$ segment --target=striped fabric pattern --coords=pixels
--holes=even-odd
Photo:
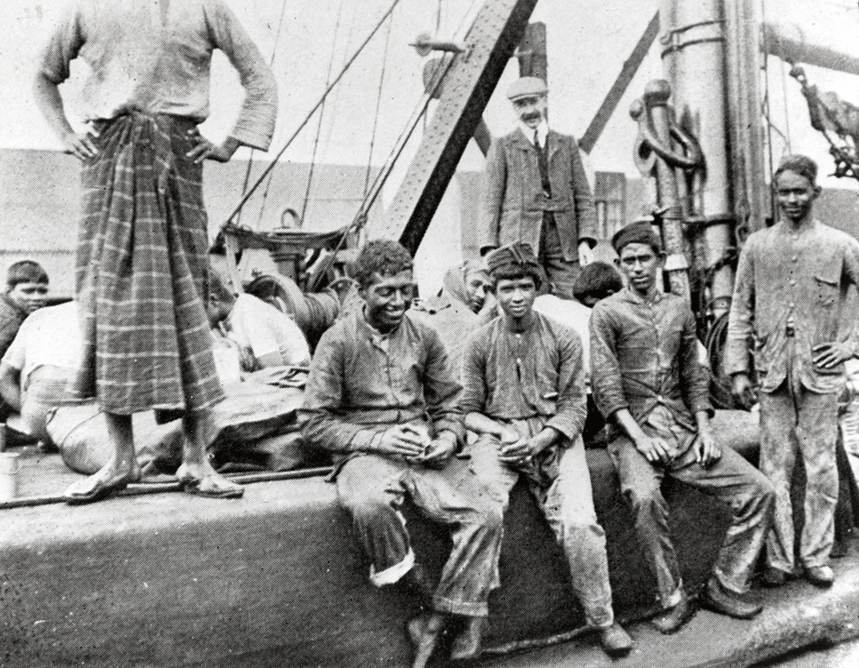
[[[76,262],[76,279],[84,346],[83,365],[74,382],[73,393],[80,398],[95,397],[104,410],[122,415],[153,409],[171,417],[208,408],[224,398],[213,360],[210,331],[203,300],[208,293],[207,221],[202,198],[202,165],[195,165],[184,156],[195,145],[186,133],[196,125],[191,119],[164,115],[153,116],[134,111],[97,125],[99,154],[84,165],[82,176],[83,203]]]

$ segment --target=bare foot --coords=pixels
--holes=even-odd
[[[442,613],[433,612],[431,613],[424,613],[410,621],[407,626],[410,638],[415,646],[415,656],[411,668],[425,668],[437,645],[447,619]]]
[[[65,493],[66,502],[72,505],[90,503],[103,499],[111,493],[124,489],[129,483],[139,481],[141,477],[141,472],[135,460],[130,462],[121,462],[111,461],[96,473],[82,480],[77,481],[68,487]]]
[[[244,489],[241,485],[231,482],[213,469],[209,463],[184,462],[179,468],[175,475],[184,491],[191,494],[213,498],[239,498],[243,496]]]

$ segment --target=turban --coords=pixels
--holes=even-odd
[[[487,261],[490,274],[494,275],[500,271],[507,273],[511,271],[520,271],[528,275],[539,274],[541,268],[531,246],[527,244],[517,242],[499,248],[491,252],[487,257]]]
[[[653,250],[658,254],[662,253],[662,246],[659,237],[653,229],[650,221],[636,221],[617,231],[612,238],[612,245],[617,253],[620,254],[622,249],[627,245],[631,243],[638,243],[650,245]]]

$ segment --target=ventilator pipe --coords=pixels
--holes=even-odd
[[[726,29],[725,0],[663,0],[660,11],[663,52],[663,68],[670,87],[677,124],[698,139],[706,163],[687,178],[688,195],[684,200],[684,214],[711,220],[730,220],[736,217],[732,199],[731,159],[733,152],[729,140],[726,58]],[[717,317],[728,310],[733,290],[733,266],[721,262],[734,245],[731,223],[710,224],[697,232],[700,236],[697,246],[704,251],[689,258],[698,272],[706,272],[717,265],[721,268],[710,273],[712,278],[706,290],[701,291],[702,301],[710,306],[712,314]]]

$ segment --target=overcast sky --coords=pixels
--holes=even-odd
[[[335,74],[392,1],[383,0],[227,0],[268,60],[273,56],[281,103],[274,149],[279,148],[325,89],[330,61]],[[422,91],[421,72],[423,61],[407,43],[420,32],[435,29],[439,8],[438,0],[402,0],[394,15],[388,57],[384,58],[385,27],[328,103],[319,135],[317,160],[361,164],[367,163],[383,63],[387,64],[382,88],[373,163],[382,164]],[[581,136],[660,2],[655,0],[541,0],[532,19],[548,23],[550,106],[551,123],[559,130]],[[0,147],[54,148],[58,146],[34,105],[30,91],[32,70],[39,48],[63,0],[0,0],[0,80],[4,97],[0,121]],[[637,128],[627,114],[631,101],[640,95],[647,80],[663,76],[658,53],[653,48],[590,157],[591,168],[636,174],[630,155]],[[797,85],[777,61],[770,65],[772,120],[780,132],[790,136],[792,150],[806,152],[826,161],[826,143],[808,127],[807,113]],[[242,96],[237,78],[222,57],[217,58],[213,74],[212,117],[203,130],[216,138],[229,131]],[[856,2],[849,0],[813,0],[804,4],[812,10],[797,14],[793,9],[797,0],[767,0],[767,11],[774,16],[798,16],[802,24],[818,22],[826,11],[837,17],[836,25],[853,39],[859,38]],[[497,136],[512,127],[513,117],[502,91],[515,76],[515,67],[511,64],[485,115],[491,130]],[[808,69],[822,89],[834,89],[851,102],[859,104],[858,78]],[[441,0],[440,35],[454,36],[472,0]],[[317,126],[315,118],[287,153],[286,158],[303,162],[311,158]],[[78,66],[71,81],[62,88],[72,116],[78,108],[75,102],[86,69]],[[480,170],[483,158],[472,145],[461,166]],[[277,39],[278,21],[285,6],[284,19]],[[787,149],[776,146],[776,155]]]

